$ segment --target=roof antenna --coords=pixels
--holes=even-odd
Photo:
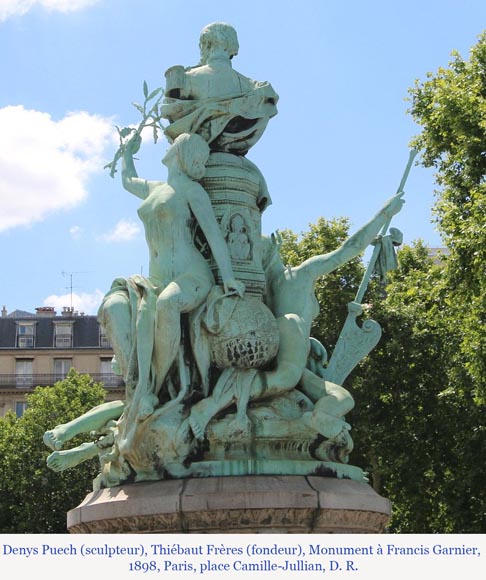
[[[70,291],[70,310],[72,313],[73,309],[73,275],[89,273],[87,272],[80,271],[76,272],[68,272],[62,271],[61,273],[63,277],[69,276],[70,280],[70,284],[65,288]]]

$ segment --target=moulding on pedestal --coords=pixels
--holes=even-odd
[[[90,493],[80,505],[68,513],[68,528],[70,533],[278,533],[382,533],[391,515],[390,501],[381,497],[367,484],[350,480],[310,476],[241,476],[147,482],[105,489]]]

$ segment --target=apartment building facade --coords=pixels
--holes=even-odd
[[[17,310],[9,314],[4,307],[0,319],[0,418],[10,410],[21,416],[26,407],[26,396],[37,386],[49,386],[64,378],[72,367],[81,373],[87,373],[95,380],[103,383],[106,390],[106,400],[120,399],[124,397],[124,384],[121,378],[112,372],[111,363],[113,351],[104,331],[98,322],[96,316],[81,314],[70,308],[64,308],[59,316],[53,307],[37,307],[35,314]]]

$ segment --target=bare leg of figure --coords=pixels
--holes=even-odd
[[[127,424],[134,424],[147,418],[153,413],[158,400],[157,396],[165,378],[177,355],[181,335],[180,324],[181,308],[180,310],[181,294],[179,286],[172,281],[159,296],[155,305],[155,324],[148,319],[152,320],[149,311],[150,305],[146,305],[145,310],[141,311],[137,328],[138,343],[137,343],[139,371],[139,378],[129,413]],[[154,362],[155,376],[155,387],[149,380],[152,358]]]
[[[112,401],[100,405],[93,408],[86,413],[68,423],[57,426],[51,430],[45,432],[43,439],[44,443],[50,448],[54,450],[60,450],[63,444],[77,435],[99,429],[105,425],[108,421],[118,419],[121,415],[125,407],[124,401]]]
[[[76,466],[85,461],[96,457],[100,451],[99,447],[93,442],[88,442],[69,450],[59,451],[54,451],[47,459],[47,466],[51,469],[58,472],[63,471],[69,468]]]
[[[142,421],[152,414],[158,401],[158,395],[163,385],[168,373],[178,354],[181,337],[181,314],[191,311],[202,303],[206,297],[213,283],[212,278],[193,274],[189,274],[181,276],[167,285],[158,297],[155,304],[146,304],[147,308],[151,312],[155,309],[155,322],[154,327],[146,330],[146,336],[150,338],[152,349],[148,344],[141,348],[139,343],[143,338],[144,331],[140,326],[140,318],[137,330],[137,340],[138,348],[144,352],[138,354],[141,373],[152,366],[155,375],[150,382],[143,373],[134,393],[127,416],[126,425],[135,425],[137,421]],[[131,443],[127,432],[127,445]]]
[[[150,299],[145,302],[145,298],[140,305],[139,314],[137,322],[137,350],[138,380],[132,403],[132,407],[130,411],[130,423],[135,424],[136,420],[140,421],[146,418],[152,414],[158,402],[156,395],[152,390],[151,375],[151,370],[154,347],[155,319],[154,311],[156,306],[155,300]]]
[[[127,413],[122,422],[121,435],[119,445],[121,453],[126,455],[131,452],[138,432],[138,424],[152,415],[158,402],[158,395],[166,377],[177,355],[181,338],[181,313],[187,308],[195,307],[194,299],[190,292],[184,292],[180,283],[172,281],[160,294],[155,304],[145,304],[146,313],[141,312],[137,326],[137,344],[139,368],[139,379],[131,401],[127,408]],[[155,375],[149,380],[149,373],[151,366]],[[150,315],[155,309],[155,319]],[[194,290],[193,295],[198,293]]]
[[[298,383],[302,374],[302,370],[305,366],[310,348],[309,340],[302,330],[303,323],[300,317],[294,314],[290,314],[278,318],[277,321],[279,332],[279,348],[276,360],[276,370],[264,373],[266,386],[263,396],[270,396],[288,391],[295,387]]]
[[[106,298],[100,311],[99,318],[108,335],[113,346],[117,362],[123,377],[127,379],[127,374],[132,346],[131,311],[129,300],[127,295],[121,292],[116,292]]]
[[[188,303],[192,303],[191,297],[185,295],[186,293],[179,283],[171,282],[160,295],[157,301],[156,310],[156,327],[155,365],[157,378],[156,387],[158,393],[177,355],[181,338],[181,313],[188,310]]]
[[[192,407],[189,419],[189,424],[196,438],[202,441],[208,423],[218,412],[228,407],[236,401],[237,395],[235,388],[228,388],[228,382],[233,383],[236,373],[235,369],[227,368],[222,373],[213,391],[212,395],[201,400]],[[262,389],[260,381],[257,388]],[[253,391],[253,384],[251,389]]]
[[[354,401],[350,393],[340,385],[326,381],[307,370],[305,370],[302,377],[300,385],[303,392],[316,401],[314,411],[304,414],[303,421],[309,426],[328,438],[333,438],[346,429],[350,428],[343,418],[354,406]]]

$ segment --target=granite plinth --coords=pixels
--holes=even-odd
[[[277,476],[273,475],[200,478],[146,482],[104,489],[89,494],[81,504],[68,513],[67,522],[69,533],[220,533],[382,533],[391,515],[391,502],[376,493],[368,484],[351,480],[313,476]]]

